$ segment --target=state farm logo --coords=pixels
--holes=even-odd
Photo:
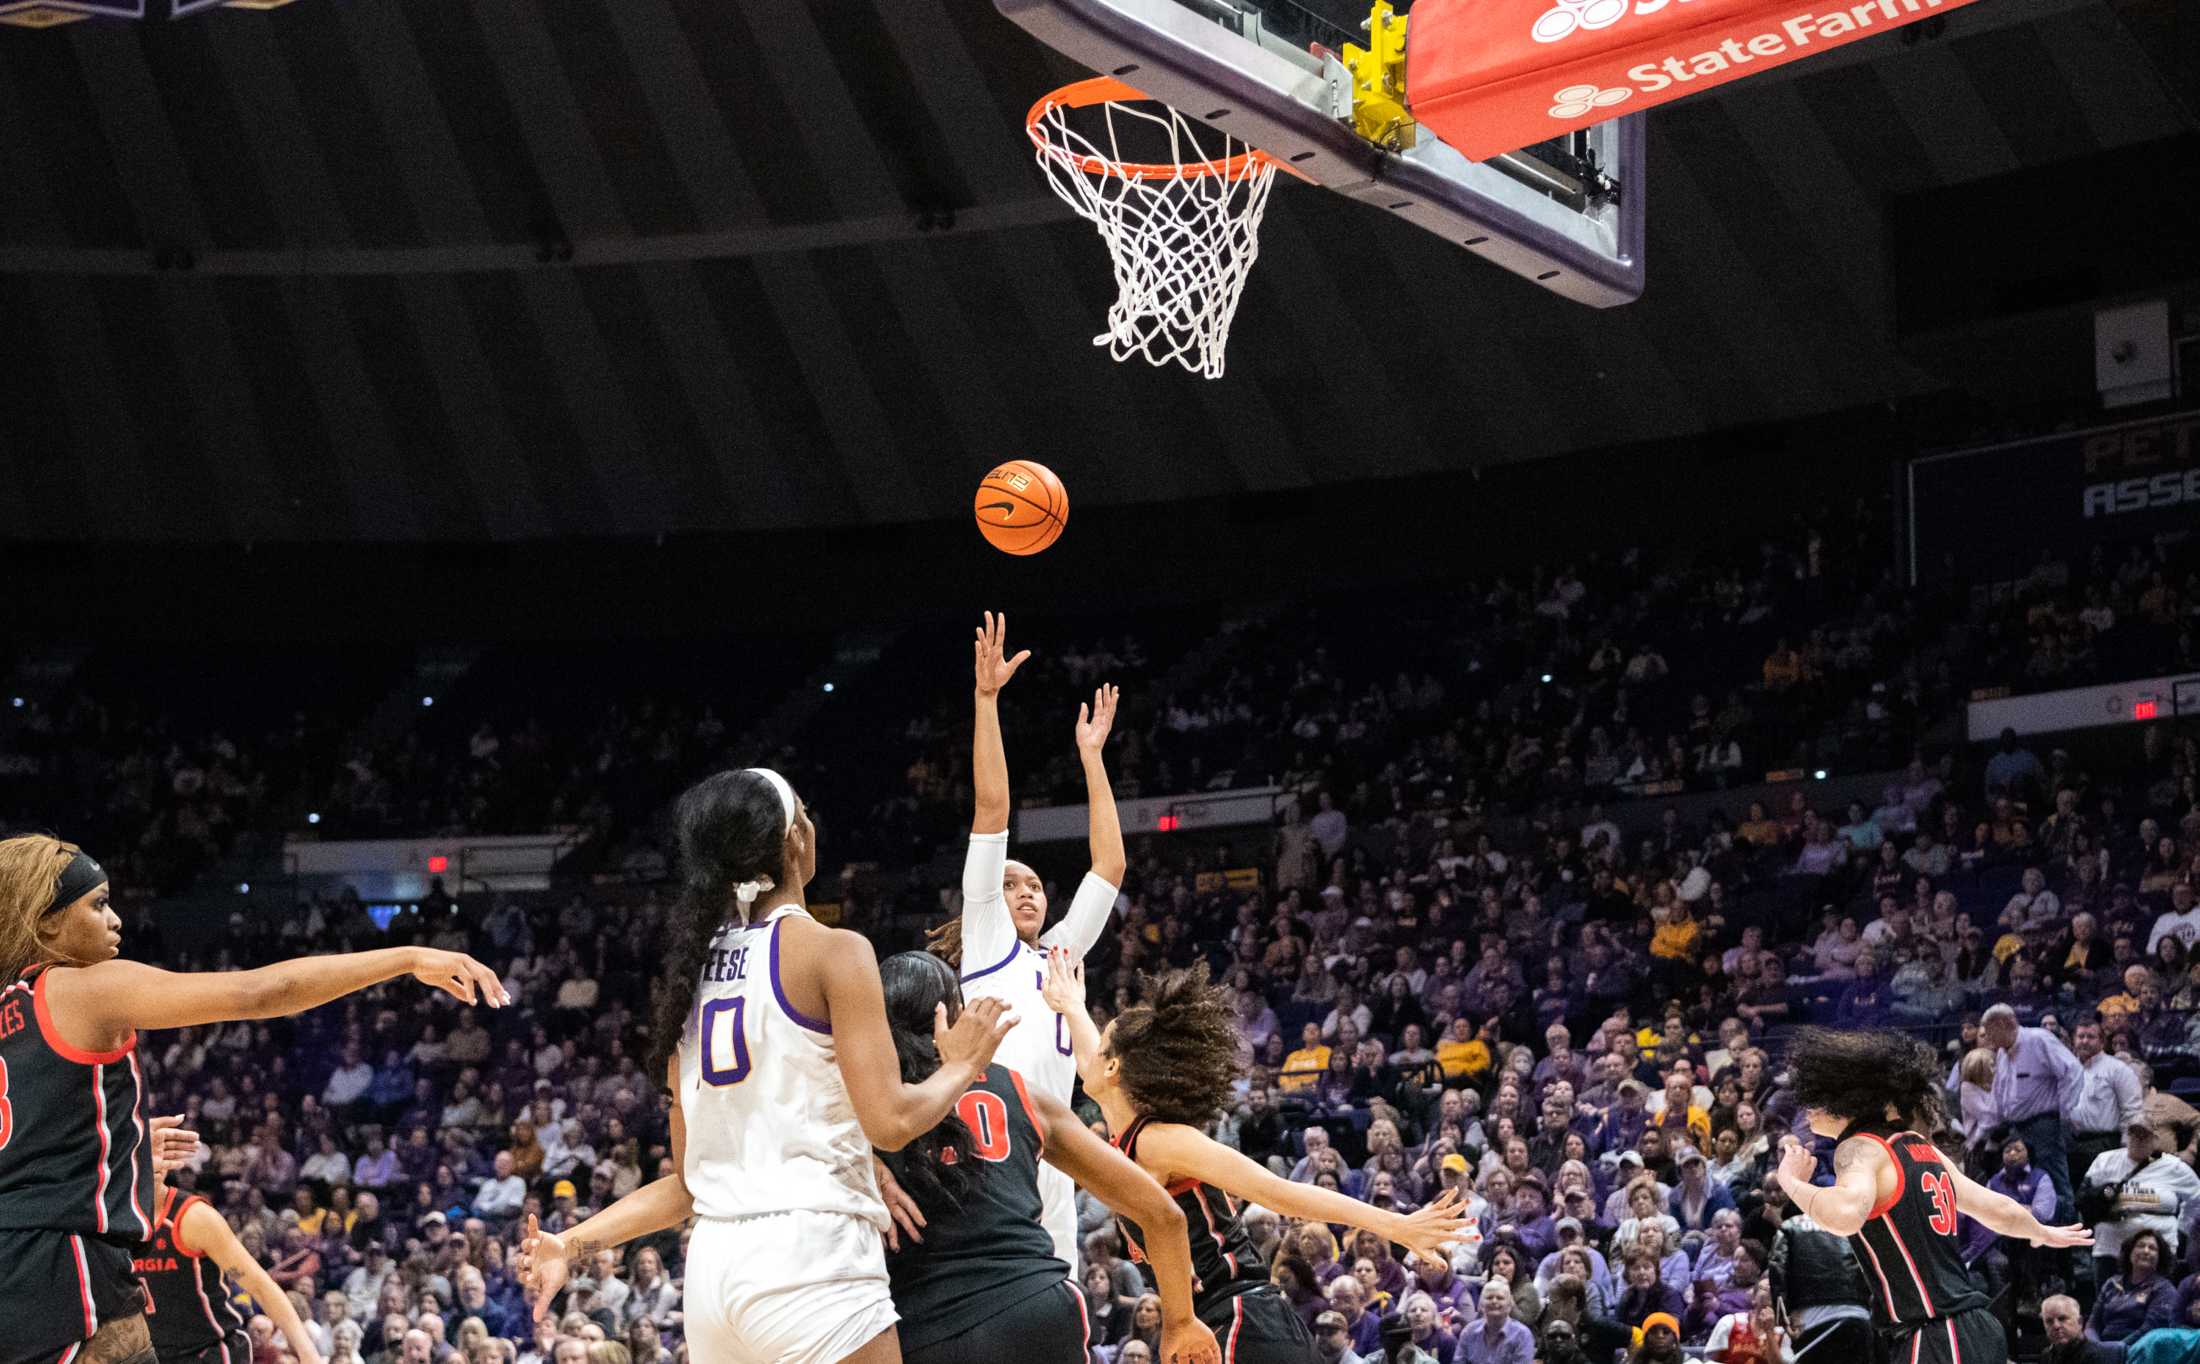
[[[1554,6],[1536,19],[1531,30],[1532,38],[1539,43],[1559,42],[1579,29],[1593,31],[1609,27],[1631,12],[1638,15],[1648,15],[1659,11],[1674,3],[1686,3],[1687,0],[1621,0],[1556,0]]]
[[[1548,111],[1550,117],[1560,119],[1574,119],[1590,113],[1594,109],[1613,106],[1630,98],[1634,92],[1631,88],[1601,88],[1592,84],[1579,84],[1559,89],[1553,96],[1555,102]]]

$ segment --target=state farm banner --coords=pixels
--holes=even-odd
[[[2034,569],[2045,550],[2074,565],[2092,545],[2200,531],[2200,413],[2187,412],[2095,429],[1925,456],[1911,462],[1907,471],[1909,580],[1979,583],[2012,581]]]
[[[1416,0],[1407,27],[1406,97],[1412,116],[1471,159],[1480,160],[1733,80],[1969,4],[1974,0],[1872,0],[1851,4],[1805,0]]]

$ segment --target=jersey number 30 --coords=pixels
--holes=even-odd
[[[708,1000],[702,1007],[699,1019],[701,1055],[701,1079],[716,1088],[735,1085],[747,1078],[752,1067],[744,1032],[745,996]]]
[[[1944,1173],[1926,1172],[1921,1175],[1921,1187],[1930,1200],[1932,1209],[1929,1224],[1933,1231],[1944,1236],[1955,1234],[1958,1223],[1957,1207],[1952,1182]]]

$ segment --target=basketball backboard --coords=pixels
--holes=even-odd
[[[1638,298],[1643,286],[1644,144],[1639,116],[1601,123],[1476,162],[1403,114],[1392,124],[1370,119],[1368,93],[1388,57],[1402,80],[1404,22],[1380,6],[1372,18],[1347,0],[994,0],[1002,13],[1044,43],[1100,74],[1114,76],[1151,98],[1266,152],[1307,181],[1393,214],[1569,299],[1603,308]]]

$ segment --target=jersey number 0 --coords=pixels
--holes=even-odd
[[[739,1083],[750,1074],[751,1063],[744,1032],[745,996],[708,1000],[701,1008],[699,1020],[701,1075],[704,1082],[715,1087],[729,1087]]]

